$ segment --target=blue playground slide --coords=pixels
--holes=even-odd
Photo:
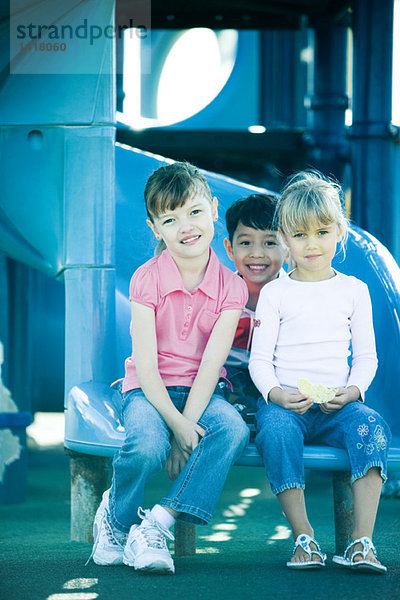
[[[400,406],[398,400],[400,389],[399,365],[400,337],[400,269],[386,248],[366,232],[355,226],[351,226],[345,259],[339,255],[335,261],[335,267],[342,272],[355,275],[368,284],[372,298],[379,365],[376,377],[367,394],[367,402],[379,411],[390,424],[394,433],[400,435]],[[148,176],[161,165],[167,163],[167,159],[137,150],[117,145],[116,154],[116,306],[117,313],[116,378],[123,376],[124,359],[131,353],[131,342],[129,334],[130,309],[127,297],[130,277],[136,268],[152,256],[155,246],[150,229],[145,224],[146,216],[143,197],[144,186]],[[120,422],[120,395],[103,382],[82,382],[71,390],[67,399],[66,446],[73,450],[96,455],[111,456],[120,445],[123,437],[123,429]],[[219,217],[213,247],[221,261],[232,267],[223,247],[225,211],[234,200],[251,193],[265,191],[214,173],[206,173],[212,192],[219,199]],[[400,446],[397,439],[395,446]]]

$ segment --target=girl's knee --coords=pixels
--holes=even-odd
[[[123,445],[121,451],[122,455],[129,458],[137,464],[145,466],[157,470],[162,468],[166,461],[170,450],[170,446],[169,442],[162,443],[161,440],[147,435],[142,437],[128,436]]]
[[[391,442],[392,436],[390,428],[382,416],[377,413],[375,413],[376,420],[375,425],[374,434],[377,439],[379,438],[383,439],[384,438],[388,447],[389,447]]]
[[[247,445],[249,443],[250,435],[250,431],[248,426],[240,416],[239,417],[240,421],[238,423],[237,428],[237,432],[236,436],[239,444],[243,447]]]
[[[216,438],[220,439],[225,448],[233,447],[231,448],[243,447],[248,443],[250,433],[247,425],[237,411],[223,399],[223,404],[220,406],[221,410],[217,411],[213,414],[204,415],[205,418],[200,420],[200,425],[204,426],[208,435],[212,434]]]
[[[247,425],[243,419],[235,409],[234,409],[232,414],[226,419],[221,423],[221,433],[224,438],[226,438],[227,442],[235,446],[243,446],[248,443],[250,434],[249,429]]]
[[[302,459],[304,442],[304,437],[299,427],[290,420],[285,428],[276,427],[274,424],[269,422],[257,430],[255,441],[256,446],[263,458],[265,463],[272,457],[280,460],[284,457],[291,456],[291,461],[297,463],[302,463]]]
[[[389,426],[380,414],[362,404],[362,407],[353,423],[353,427],[356,431],[356,435],[359,440],[359,444],[363,445],[368,444],[372,447],[375,446],[379,450],[385,450],[390,445],[391,437],[391,432]]]

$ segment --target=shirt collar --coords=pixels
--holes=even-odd
[[[175,291],[180,290],[188,293],[183,283],[182,277],[178,268],[169,251],[166,248],[159,257],[158,263],[158,267],[160,286],[160,292],[163,297]],[[200,290],[206,295],[213,299],[217,299],[218,293],[219,278],[218,273],[220,264],[213,250],[210,247],[210,255],[209,260],[204,277],[198,287],[192,291]]]

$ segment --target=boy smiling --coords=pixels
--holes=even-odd
[[[233,387],[233,392],[230,396],[229,401],[254,406],[259,394],[251,380],[248,371],[248,365],[251,341],[254,323],[254,313],[261,289],[268,283],[285,273],[281,266],[287,257],[287,250],[273,224],[276,201],[275,196],[264,194],[252,194],[233,203],[226,212],[226,224],[229,236],[224,241],[224,245],[229,258],[234,262],[237,272],[244,279],[249,291],[249,299],[240,319],[233,344],[225,366],[227,370],[227,377]]]

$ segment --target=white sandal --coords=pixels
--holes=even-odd
[[[347,547],[342,557],[339,555],[334,555],[332,560],[335,564],[356,570],[369,572],[384,573],[387,571],[387,567],[379,563],[372,562],[366,558],[369,551],[371,550],[376,558],[377,556],[376,550],[372,541],[369,537],[365,536],[351,542]],[[354,551],[350,555],[350,551],[353,546],[359,543],[362,545],[362,549]],[[354,556],[362,555],[362,560],[354,562]]]
[[[308,554],[310,559],[307,561],[288,561],[286,564],[288,568],[297,569],[303,569],[318,568],[325,567],[326,554],[322,553],[318,544],[315,539],[310,536],[306,534],[301,534],[297,537],[293,551],[293,556],[299,546]],[[312,560],[312,555],[316,555],[320,557],[321,561]],[[314,544],[316,549],[311,549],[310,543]]]

